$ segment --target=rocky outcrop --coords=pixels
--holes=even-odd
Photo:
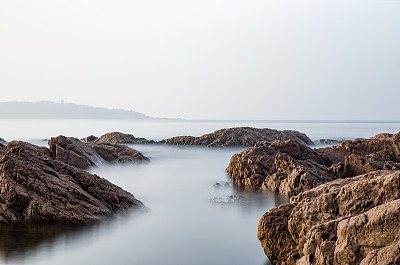
[[[259,144],[238,154],[233,155],[226,172],[231,176],[233,183],[242,188],[253,190],[272,190],[293,196],[327,182],[340,178],[347,178],[378,170],[395,170],[400,168],[400,139],[399,134],[392,135],[384,134],[367,139],[357,139],[353,141],[345,141],[338,146],[316,149],[312,149],[298,141],[277,141],[270,143]]]
[[[322,185],[291,198],[290,203],[275,208],[264,214],[259,223],[258,230],[258,237],[267,256],[273,264],[295,264],[299,265],[312,264],[398,264],[400,258],[398,225],[400,220],[400,171],[376,171],[371,173],[350,178],[336,180]]]
[[[199,137],[189,136],[179,136],[163,140],[162,142],[166,144],[177,145],[200,145],[212,147],[215,146],[253,146],[257,143],[266,141],[269,142],[276,140],[296,140],[302,143],[311,145],[314,143],[306,135],[297,131],[287,130],[281,131],[265,128],[262,129],[246,127],[240,127],[236,128],[222,129]]]
[[[148,140],[144,138],[138,138],[134,136],[131,134],[126,134],[119,132],[112,132],[110,133],[106,133],[96,140],[96,144],[97,143],[122,144],[147,144],[156,143],[152,140]]]
[[[96,221],[101,217],[110,215],[118,211],[127,209],[131,207],[143,207],[142,203],[135,199],[133,195],[104,179],[57,160],[53,159],[53,153],[45,147],[38,147],[26,142],[9,142],[4,152],[0,154],[0,224],[10,224],[38,222],[85,223]]]
[[[252,190],[269,190],[278,191],[285,194],[294,195],[317,186],[323,183],[334,180],[336,177],[327,170],[331,163],[328,159],[309,147],[294,140],[288,140],[286,141],[279,141],[258,145],[233,156],[230,161],[227,172],[232,178],[232,182],[236,185],[241,188]]]
[[[149,159],[137,151],[129,147],[121,145],[100,143],[96,142],[88,143],[84,143],[73,137],[58,136],[50,139],[48,143],[50,148],[50,152],[53,159],[57,160],[76,167],[83,169],[93,166],[102,164],[106,162],[128,162],[148,160]]]

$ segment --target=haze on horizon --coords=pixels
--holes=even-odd
[[[95,2],[86,0],[59,1],[43,0],[35,1],[20,0],[0,2],[0,101],[62,101],[85,105],[133,110],[155,117],[197,119],[270,120],[274,119],[331,120],[398,120],[400,89],[400,38],[398,32],[400,25],[400,1],[348,0],[254,1],[234,0],[206,0],[200,1],[176,0],[118,1],[100,0]]]

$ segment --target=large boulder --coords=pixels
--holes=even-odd
[[[156,143],[152,140],[148,140],[144,138],[138,138],[134,136],[131,134],[126,134],[119,132],[111,132],[105,134],[98,138],[95,142],[98,143],[119,144],[143,144]]]
[[[5,151],[0,154],[0,224],[11,224],[37,222],[86,223],[95,221],[104,216],[108,216],[119,211],[134,207],[142,208],[143,204],[130,193],[100,177],[89,173],[60,161],[54,160],[51,151],[44,147],[39,147],[28,143],[15,141],[8,144]]]
[[[70,165],[83,169],[93,166],[102,164],[106,162],[123,162],[146,161],[149,159],[139,152],[129,147],[123,145],[99,143],[98,142],[84,143],[73,137],[58,136],[50,139],[48,143],[49,145],[52,158]]]
[[[367,174],[345,179],[340,179],[322,185],[291,198],[290,203],[272,209],[260,219],[258,229],[258,237],[267,256],[273,264],[295,264],[299,265],[312,264],[398,264],[400,255],[398,225],[400,221],[400,171],[377,171]]]
[[[272,129],[264,128],[237,127],[237,128],[222,129],[199,137],[189,136],[179,136],[163,140],[162,142],[166,144],[177,145],[200,145],[212,147],[213,146],[253,146],[257,143],[266,141],[269,142],[276,140],[296,140],[302,143],[312,145],[313,141],[304,134],[297,131],[288,130],[280,131]]]

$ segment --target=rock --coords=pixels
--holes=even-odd
[[[94,150],[89,146],[83,143],[76,138],[70,137],[66,137],[61,135],[61,136],[56,137],[49,140],[48,144],[50,148],[51,155],[54,160],[60,161],[72,166],[83,169],[93,166],[98,165],[105,163],[104,157],[102,157]]]
[[[286,141],[277,141],[270,143],[265,143],[246,150],[238,154],[233,155],[226,172],[232,177],[232,182],[241,188],[252,190],[267,190],[278,191],[284,194],[294,195],[317,186],[323,183],[331,181],[338,178],[327,170],[331,164],[329,160],[318,152],[299,142],[294,140],[288,140]]]
[[[91,135],[82,139],[81,140],[86,143],[90,143],[95,141],[99,138],[93,135]]]
[[[316,144],[325,145],[334,145],[342,143],[342,142],[346,140],[344,139],[339,140],[331,139],[320,139],[315,141]]]
[[[253,146],[257,143],[265,141],[270,142],[276,140],[296,140],[303,143],[312,145],[314,143],[305,134],[295,131],[287,130],[281,131],[265,128],[262,129],[246,127],[239,127],[235,128],[223,129],[198,137],[190,136],[179,136],[163,140],[162,142],[166,144],[177,145],[201,145],[210,147],[215,146]]]
[[[106,133],[96,140],[96,143],[109,143],[113,144],[117,143],[122,144],[145,144],[156,143],[152,140],[148,140],[144,138],[137,138],[135,137],[131,134],[126,134],[119,132],[112,132],[110,133]]]
[[[396,170],[400,168],[400,139],[399,134],[393,135],[385,134],[366,139],[357,139],[353,141],[344,141],[341,145],[324,148],[312,149],[298,141],[290,140],[259,143],[254,147],[232,156],[226,172],[232,177],[232,182],[241,188],[252,190],[269,190],[276,191],[293,196],[322,184],[336,179],[356,176],[377,170]]]
[[[213,183],[213,187],[216,189],[223,188],[227,188],[231,186],[232,185],[228,182],[218,182],[214,184]]]
[[[48,222],[71,223],[87,223],[95,221],[104,216],[108,216],[131,207],[144,208],[142,203],[135,199],[133,195],[108,181],[95,175],[86,172],[78,168],[53,159],[50,150],[44,147],[39,147],[28,143],[15,141],[8,144],[5,151],[0,156],[0,224],[39,223]]]
[[[225,198],[219,197],[214,197],[210,199],[210,203],[214,204],[225,205],[231,205],[246,204],[247,202],[247,200],[241,195],[231,195]]]
[[[8,143],[2,138],[0,138],[0,145],[5,145]]]
[[[275,208],[264,214],[259,223],[258,236],[265,253],[273,264],[367,264],[398,264],[399,258],[399,245],[398,224],[400,220],[400,171],[387,171],[381,170],[345,179],[339,179],[322,185],[291,198],[290,203]]]
[[[127,146],[115,144],[97,143],[91,143],[86,144],[93,149],[97,153],[106,161],[116,163],[116,162],[121,163],[140,161],[149,161],[149,158],[148,158],[139,152]]]
[[[330,158],[331,161],[335,163],[340,162],[344,162],[346,156],[353,154],[364,157],[370,160],[381,161],[391,161],[396,163],[400,163],[400,133],[396,134],[379,134],[369,139],[365,139],[359,138],[353,141],[347,140],[343,141],[339,146],[335,146],[324,148],[318,149],[318,153],[319,152]]]
[[[58,136],[49,140],[49,145],[52,158],[70,165],[83,169],[93,166],[102,164],[106,162],[123,162],[144,161],[148,161],[149,159],[137,151],[129,147],[123,145],[99,143],[95,142],[89,143],[84,143],[73,137]]]

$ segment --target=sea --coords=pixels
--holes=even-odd
[[[150,162],[127,164],[100,165],[88,171],[107,179],[133,194],[148,207],[147,211],[129,211],[90,225],[79,226],[53,225],[35,225],[20,227],[0,226],[0,264],[46,264],[57,265],[83,264],[188,265],[201,265],[208,264],[225,265],[244,264],[265,265],[270,264],[257,238],[257,227],[259,219],[266,211],[289,201],[288,197],[272,192],[247,192],[241,191],[231,184],[230,179],[225,170],[232,155],[246,149],[248,147],[228,147],[210,148],[198,146],[129,145],[150,158]],[[181,135],[199,136],[219,129],[243,126],[284,130],[296,130],[307,134],[312,140],[369,138],[379,133],[396,133],[400,131],[400,122],[356,121],[221,121],[151,120],[147,121],[117,120],[0,120],[0,137],[8,141],[15,140],[25,141],[38,145],[46,146],[49,138],[61,135],[83,138],[90,135],[100,136],[104,133],[118,131],[149,139],[158,140]]]

